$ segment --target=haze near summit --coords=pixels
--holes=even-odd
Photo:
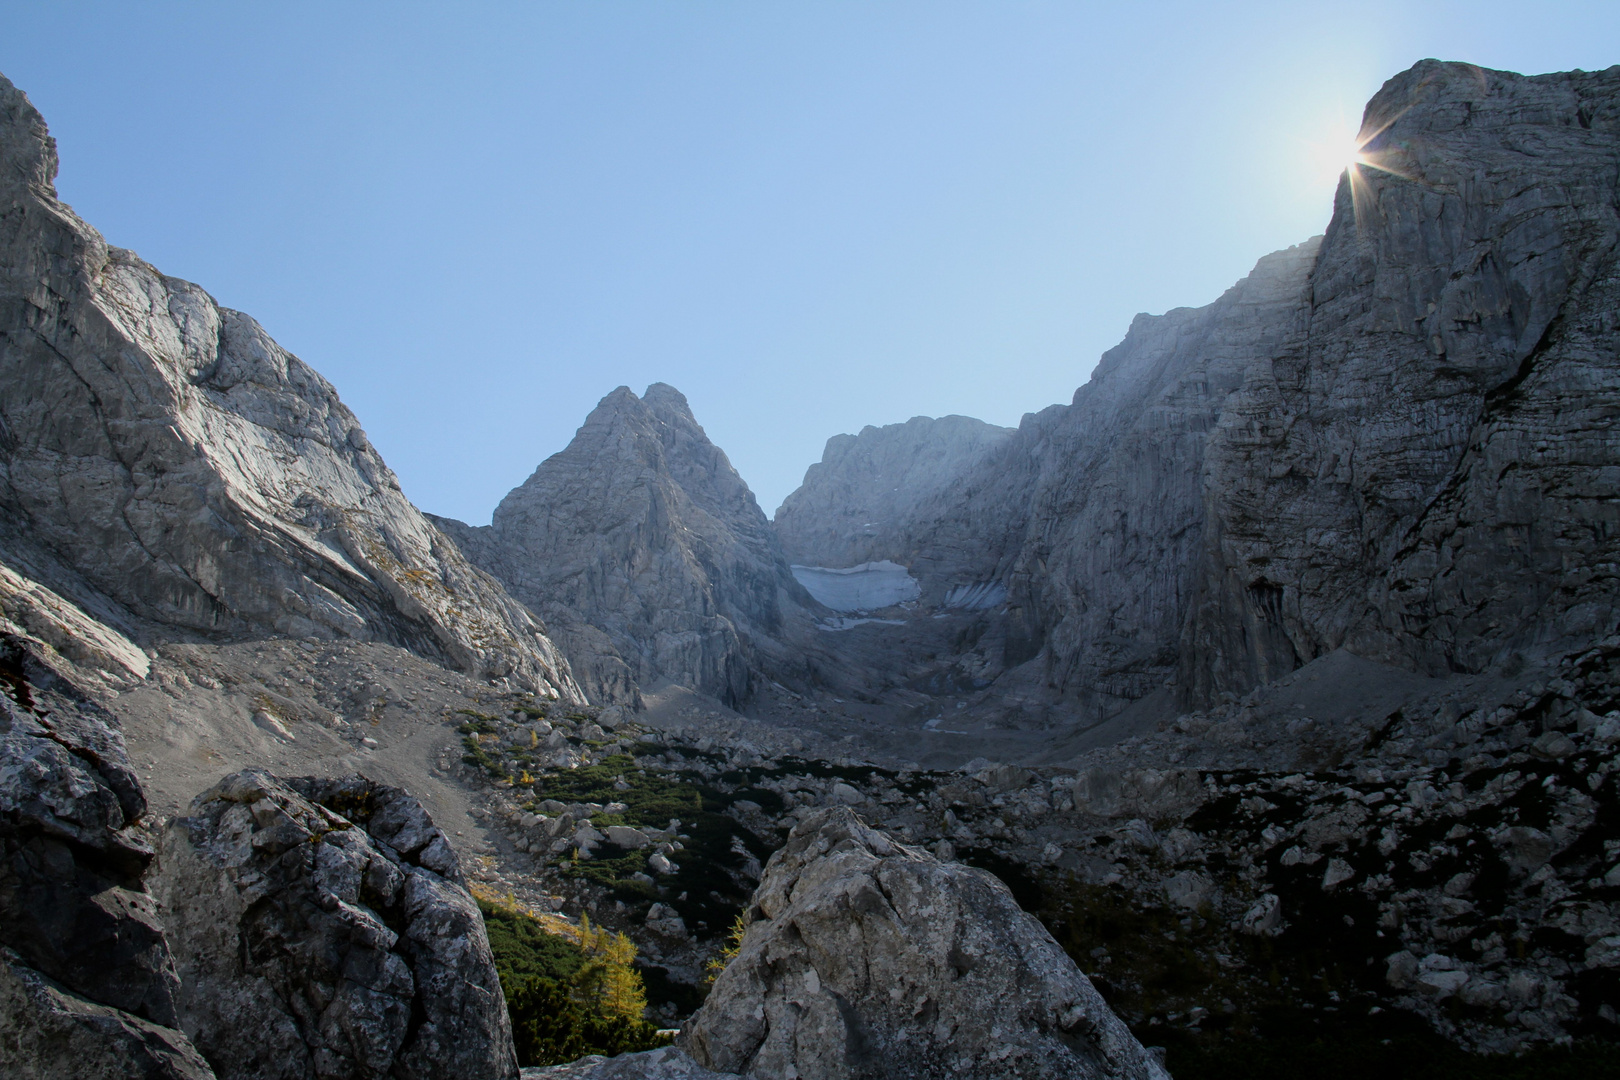
[[[1612,4],[1547,4],[1527,23],[1518,4],[1353,5],[965,5],[768,6],[460,5],[448,10],[302,7],[298,12],[162,5],[7,6],[0,64],[49,116],[62,153],[62,196],[115,243],[216,292],[333,380],[419,506],[475,523],[572,434],[579,420],[613,386],[676,385],[771,513],[835,432],[954,412],[1012,426],[1024,411],[1067,399],[1138,312],[1209,303],[1264,255],[1320,231],[1366,100],[1388,75],[1427,55],[1525,72],[1606,67],[1620,17]]]

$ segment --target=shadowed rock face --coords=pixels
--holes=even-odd
[[[139,826],[147,803],[128,759],[117,721],[36,656],[24,639],[0,634],[0,937],[0,1075],[107,1079],[134,1076],[193,1080],[214,1075],[176,1025],[179,984],[156,904],[143,879],[154,854]]]
[[[810,566],[847,567],[890,559],[907,566],[913,553],[903,526],[919,503],[940,494],[1014,433],[1011,429],[997,427],[972,418],[952,415],[939,418],[915,417],[905,423],[865,428],[857,435],[837,435],[828,440],[821,461],[809,468],[802,483],[774,514],[774,526],[789,562]]]
[[[1162,1078],[1166,1076],[1037,921],[1020,910],[1003,884],[982,871],[943,862],[864,826],[848,808],[826,810],[795,827],[786,846],[773,856],[757,891],[743,945],[685,1031],[686,1046],[700,1066],[774,1080],[968,1075],[986,1078]]]
[[[901,513],[892,549],[920,580],[925,603],[991,582],[1007,590],[993,651],[961,664],[986,678],[1026,664],[1017,679],[1077,708],[1081,720],[1106,718],[1168,683],[1192,706],[1268,682],[1340,647],[1432,674],[1541,660],[1615,628],[1620,508],[1612,498],[1620,455],[1611,420],[1620,402],[1617,156],[1620,152],[1620,69],[1529,77],[1428,60],[1388,82],[1367,108],[1368,165],[1342,183],[1325,237],[1269,256],[1213,305],[1139,317],[1070,404],[1036,413],[945,489]],[[864,466],[829,463],[783,509],[823,491],[856,489]],[[793,537],[840,528],[790,520]]]
[[[0,553],[45,575],[41,583],[85,603],[187,634],[272,633],[381,640],[410,647],[480,676],[508,676],[546,695],[577,698],[578,690],[539,624],[420,515],[326,380],[277,345],[249,316],[219,307],[200,287],[163,275],[129,251],[114,248],[55,197],[56,151],[43,122],[22,93],[0,77],[0,514]]]
[[[504,1002],[478,908],[464,885],[456,855],[417,801],[404,792],[360,778],[281,780],[253,770],[228,776],[194,802],[192,816],[173,824],[165,838],[157,887],[168,915],[168,932],[181,978],[179,1019],[221,1078],[404,1077],[514,1078],[518,1071]]]
[[[1611,423],[1620,399],[1620,272],[1615,245],[1620,238],[1620,68],[1532,77],[1426,61],[1389,81],[1368,106],[1364,131],[1376,168],[1360,168],[1354,184],[1343,183],[1312,275],[1305,322],[1284,348],[1256,358],[1211,439],[1200,597],[1181,647],[1183,681],[1198,695],[1243,688],[1348,643],[1360,652],[1434,672],[1479,671],[1518,655],[1532,660],[1601,636],[1615,628],[1620,508],[1613,499],[1620,447]]]
[[[31,656],[19,639],[0,636],[0,667],[18,700],[0,693],[0,943],[16,951],[21,960],[71,991],[160,1024],[173,1025],[177,981],[155,905],[141,881],[154,853],[137,825],[147,806],[115,719]]]
[[[741,703],[750,693],[751,669],[771,666],[789,632],[783,615],[809,599],[793,579],[775,536],[747,486],[694,419],[683,395],[669,386],[654,383],[640,399],[624,386],[602,399],[567,448],[543,462],[530,478],[503,499],[487,528],[443,522],[472,558],[502,581],[513,594],[551,618],[549,604],[557,604],[605,634],[614,656],[571,641],[572,659],[604,685],[614,682],[613,665],[622,663],[636,682],[650,683],[661,677],[712,694],[728,704]],[[554,620],[566,628],[570,616]]]

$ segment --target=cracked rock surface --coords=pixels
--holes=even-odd
[[[800,823],[770,862],[756,895],[741,948],[683,1034],[687,1047],[700,1066],[765,1078],[924,1077],[959,1074],[980,1077],[1126,1077],[1150,1080],[1167,1076],[1036,920],[1020,910],[1002,883],[982,871],[940,861],[863,825],[852,811],[838,806]]]
[[[23,93],[0,76],[0,429],[0,562],[17,564],[22,586],[0,581],[0,594],[60,593],[109,623],[167,637],[272,634],[390,642],[455,665],[478,677],[508,678],[549,696],[578,699],[579,690],[537,619],[469,561],[410,502],[332,386],[243,313],[220,307],[200,286],[164,275],[132,252],[111,246],[56,197],[56,143]]]
[[[196,799],[190,817],[176,821],[165,834],[158,885],[180,976],[179,1020],[222,1078],[400,1077],[503,1078],[518,1075],[507,1014],[481,918],[448,842],[412,796],[359,777],[279,780],[261,771],[234,773]]]

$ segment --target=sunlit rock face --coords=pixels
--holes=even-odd
[[[794,828],[785,846],[773,855],[753,900],[741,946],[681,1035],[694,1060],[708,1068],[773,1080],[801,1077],[823,1080],[946,1076],[1166,1080],[1167,1076],[1038,921],[1020,910],[1003,884],[989,874],[897,844],[841,807],[820,811]]]
[[[475,569],[412,505],[330,383],[275,343],[251,317],[219,306],[199,286],[165,276],[131,252],[113,247],[55,197],[57,154],[43,121],[21,92],[0,77],[0,403],[0,560],[29,568],[17,576],[58,591],[115,621],[142,623],[149,633],[310,635],[389,641],[450,662],[479,677],[509,678],[547,696],[578,697],[578,689],[539,623],[485,574]]]
[[[595,627],[606,639],[570,641],[570,651],[578,666],[605,687],[617,681],[647,684],[664,677],[737,705],[749,697],[754,669],[768,667],[785,629],[784,613],[812,602],[793,578],[775,536],[746,484],[697,423],[684,397],[672,387],[654,383],[641,398],[623,386],[600,401],[567,448],[543,462],[530,478],[503,499],[487,528],[444,522],[466,550],[516,595],[554,619],[552,604],[566,608],[555,621],[564,626],[569,619]]]

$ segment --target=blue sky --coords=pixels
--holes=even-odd
[[[1620,3],[1249,4],[598,2],[585,4],[0,3],[0,70],[30,94],[60,142],[60,194],[109,238],[253,316],[337,386],[420,507],[478,523],[618,385],[675,384],[771,513],[834,434],[924,414],[964,413],[1002,424],[1070,396],[1138,312],[1209,303],[1265,253],[1320,232],[1362,105],[1386,78],[1429,55],[1531,73],[1620,63]]]

